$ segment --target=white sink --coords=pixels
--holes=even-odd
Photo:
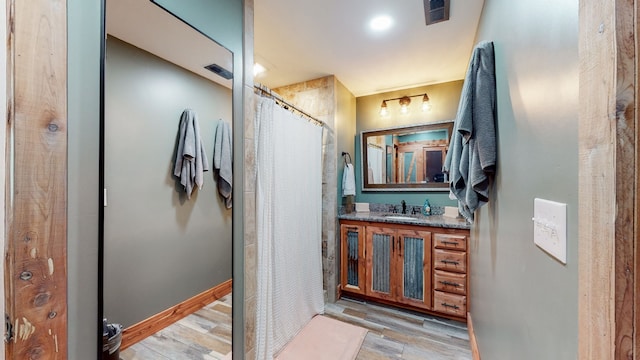
[[[402,220],[417,221],[418,219],[414,217],[405,216],[397,215],[386,215],[385,218],[395,220]]]

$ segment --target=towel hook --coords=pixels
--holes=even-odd
[[[351,155],[347,152],[342,152],[342,156],[345,158],[345,162],[348,164],[351,164],[352,160],[351,162]]]

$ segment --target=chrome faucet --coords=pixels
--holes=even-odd
[[[406,214],[406,203],[403,199],[401,202],[402,210],[402,214]]]

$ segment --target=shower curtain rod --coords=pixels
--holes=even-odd
[[[327,126],[327,124],[320,120],[319,120],[284,100],[281,96],[274,92],[269,88],[261,84],[254,84],[254,89],[264,96],[269,97],[275,100],[281,106],[288,110],[292,110],[299,113],[306,118],[311,121],[331,132],[333,130]]]

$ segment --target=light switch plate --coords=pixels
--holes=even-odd
[[[536,198],[534,200],[534,215],[533,219],[534,229],[534,243],[543,250],[557,259],[564,264],[566,264],[566,239],[567,235],[566,216],[567,204]]]

